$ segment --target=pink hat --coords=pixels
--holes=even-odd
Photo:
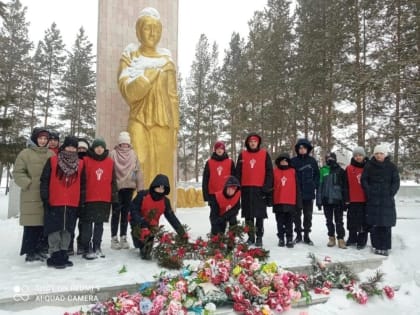
[[[225,150],[225,145],[223,141],[217,141],[214,145],[214,151],[215,151],[220,148],[224,150]]]

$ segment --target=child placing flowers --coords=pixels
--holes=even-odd
[[[215,193],[215,198],[210,199],[210,206],[211,210],[210,214],[211,230],[211,234],[215,235],[219,233],[225,233],[227,222],[229,222],[229,226],[237,225],[237,215],[240,208],[240,198],[241,194],[239,181],[233,176],[229,176],[226,181],[224,185],[223,189]]]
[[[131,217],[130,222],[134,247],[139,248],[141,257],[143,259],[151,260],[151,252],[153,245],[153,241],[154,237],[153,233],[153,229],[158,227],[162,213],[174,229],[179,235],[185,235],[185,230],[171,208],[170,200],[166,197],[170,192],[169,180],[167,176],[159,173],[154,179],[150,185],[149,190],[140,190],[130,206],[130,213]]]

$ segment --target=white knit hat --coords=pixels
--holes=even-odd
[[[375,146],[373,154],[380,153],[382,153],[386,155],[388,154],[388,150],[386,145],[382,144],[380,145]]]
[[[130,135],[128,132],[124,131],[122,131],[122,133],[121,131],[119,135],[118,142],[120,144],[131,144],[131,140]]]
[[[353,157],[355,157],[357,155],[367,156],[366,155],[364,148],[360,146],[357,147],[356,146],[353,150]]]

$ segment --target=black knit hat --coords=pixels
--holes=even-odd
[[[60,151],[63,150],[67,147],[73,147],[77,149],[78,145],[78,138],[77,138],[73,136],[66,136],[63,143],[60,148]]]
[[[51,130],[50,132],[49,139],[59,140],[60,136],[59,132]]]
[[[286,160],[290,166],[290,162],[291,162],[289,153],[282,153],[276,158],[275,163],[278,167],[280,166],[280,162],[283,160]]]

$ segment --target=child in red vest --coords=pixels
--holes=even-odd
[[[111,203],[117,206],[118,202],[118,192],[114,164],[113,160],[108,156],[109,152],[106,148],[106,142],[102,139],[95,139],[83,160],[85,165],[86,183],[86,196],[85,207],[80,210],[81,232],[81,243],[84,250],[83,258],[90,260],[99,257],[104,258],[105,256],[101,250],[101,246],[103,231],[103,223],[109,220]]]
[[[239,154],[236,166],[236,176],[239,180],[241,185],[241,204],[242,210],[241,214],[245,219],[246,224],[250,227],[247,243],[250,245],[254,244],[260,248],[263,244],[262,240],[264,232],[264,219],[267,218],[267,205],[271,205],[272,190],[273,182],[273,170],[271,158],[266,150],[261,148],[261,137],[255,133],[250,133],[245,141],[246,150],[244,150]],[[254,225],[256,228],[254,232]]]
[[[71,238],[71,233],[74,229],[76,222],[76,213],[83,197],[81,197],[83,184],[82,175],[83,165],[83,161],[78,158],[77,150],[78,140],[74,137],[70,136],[65,138],[63,145],[60,148],[58,154],[50,158],[45,165],[40,180],[41,184],[40,189],[41,198],[43,202],[45,211],[44,220],[44,233],[48,235],[48,240],[50,256],[47,260],[47,266],[61,269],[67,267],[73,266],[73,264],[68,258],[67,250],[69,246]]]
[[[223,190],[224,184],[228,176],[234,175],[235,171],[235,166],[233,161],[228,156],[225,149],[225,145],[223,141],[218,141],[214,144],[212,156],[207,161],[203,172],[202,187],[203,199],[210,204],[210,203],[214,202],[214,199],[216,192]],[[210,217],[210,224],[211,222],[211,215]]]
[[[214,198],[209,202],[211,210],[210,214],[211,230],[211,234],[215,235],[219,233],[225,233],[227,224],[228,221],[230,226],[237,225],[237,215],[240,208],[240,198],[241,194],[239,181],[233,176],[229,176],[225,182],[223,189],[215,193]]]
[[[365,207],[366,201],[366,197],[361,184],[361,179],[364,167],[368,159],[367,158],[363,147],[356,147],[353,151],[353,156],[350,163],[346,169],[346,177],[345,177],[347,189],[345,199],[348,210],[347,215],[347,228],[349,232],[349,236],[345,246],[357,246],[357,249],[362,249],[366,246],[368,234],[368,227],[366,223],[366,211]]]
[[[293,234],[293,220],[295,213],[297,207],[301,206],[301,198],[299,192],[295,169],[290,166],[290,157],[288,153],[281,153],[275,161],[276,168],[274,170],[273,210],[274,214],[275,213],[277,225],[277,235],[279,239],[278,246],[283,247],[285,246],[284,236],[286,236],[286,245],[289,249],[294,247]]]
[[[149,228],[158,227],[162,213],[174,229],[179,235],[185,235],[185,230],[171,208],[170,200],[166,197],[170,192],[169,178],[166,175],[158,174],[154,179],[150,185],[149,190],[143,190],[139,191],[130,206],[130,222],[134,247],[139,248],[141,258],[147,260],[151,259],[151,253],[153,245],[153,236]]]

